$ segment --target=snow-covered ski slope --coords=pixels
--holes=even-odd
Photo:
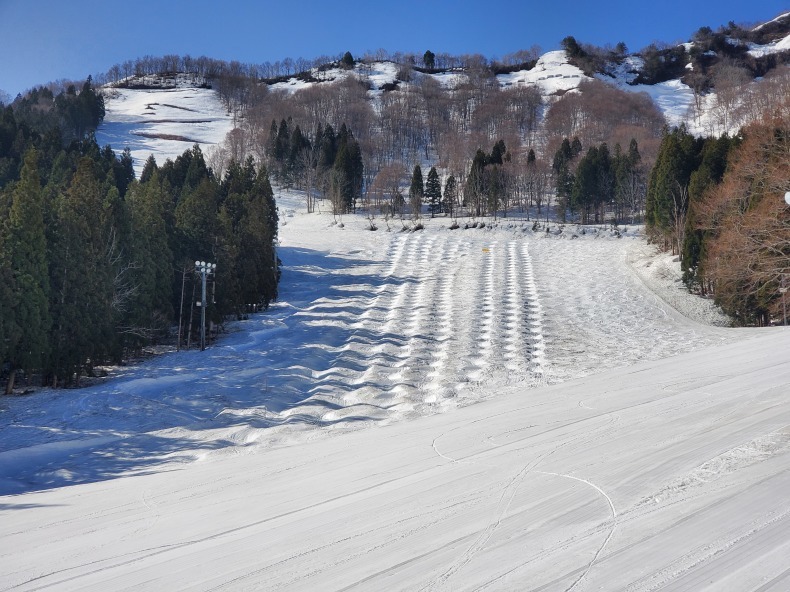
[[[790,586],[790,399],[790,332],[781,329],[740,330],[711,325],[716,313],[674,286],[672,259],[653,256],[633,228],[617,239],[611,232],[532,232],[530,222],[499,220],[495,229],[449,230],[445,219],[428,220],[419,233],[367,229],[365,218],[346,216],[342,228],[327,214],[306,214],[296,195],[280,195],[283,274],[280,299],[270,311],[243,322],[210,349],[162,355],[84,390],[50,391],[0,400],[0,590],[630,590],[787,590]]]
[[[95,136],[100,146],[111,145],[118,155],[128,147],[134,160],[135,171],[138,178],[148,157],[153,154],[159,167],[168,159],[174,160],[196,144],[206,151],[223,141],[226,135],[234,126],[233,117],[226,112],[215,90],[200,87],[183,76],[175,79],[172,88],[137,89],[105,88],[106,115]]]

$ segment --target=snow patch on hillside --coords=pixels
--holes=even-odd
[[[614,84],[621,88],[626,85],[632,85],[638,76],[644,64],[643,58],[637,56],[627,56],[621,63],[609,62],[606,75],[597,74],[596,78],[609,84]]]
[[[562,50],[547,52],[539,58],[534,68],[530,70],[498,75],[497,78],[501,86],[509,86],[522,84],[537,86],[543,96],[551,96],[563,93],[577,88],[582,80],[589,79],[578,67],[571,65],[568,61],[566,52]]]
[[[398,67],[394,62],[375,62],[369,65],[359,65],[357,70],[360,74],[364,74],[367,79],[370,83],[373,91],[380,91],[385,85],[394,83],[397,79]]]
[[[731,319],[710,299],[691,295],[682,280],[682,272],[678,257],[671,254],[661,252],[654,246],[643,244],[631,250],[628,254],[628,262],[644,283],[658,296],[673,308],[691,320],[705,325],[727,327],[732,325]]]
[[[790,16],[790,12],[786,12],[779,15],[771,20],[756,26],[753,29],[753,31],[758,31],[771,24],[777,22],[786,18]]]
[[[433,74],[430,74],[431,77],[438,82],[441,87],[447,89],[455,89],[461,85],[468,81],[468,76],[465,72],[455,71],[451,71]]]
[[[339,82],[344,80],[351,76],[355,76],[360,80],[369,82],[373,93],[381,90],[384,85],[394,83],[397,79],[398,65],[392,62],[376,62],[368,63],[358,62],[352,70],[336,67],[325,69],[313,68],[309,76],[318,82],[303,80],[294,76],[285,81],[272,84],[269,88],[274,91],[284,91],[292,93],[311,87],[317,84]]]
[[[672,80],[652,85],[638,84],[633,84],[644,62],[639,57],[629,57],[620,65],[611,69],[611,76],[601,75],[596,76],[599,80],[612,85],[624,91],[636,93],[646,93],[653,101],[664,116],[670,126],[678,126],[683,123],[689,124],[691,119],[691,110],[694,104],[694,94],[691,88],[679,80]]]
[[[782,39],[777,40],[769,44],[765,45],[749,44],[749,55],[757,58],[772,54],[790,50],[790,34]]]
[[[134,161],[135,174],[139,177],[149,156],[153,155],[160,166],[169,158],[173,160],[197,144],[205,151],[210,147],[220,143],[234,126],[233,117],[227,113],[215,90],[183,84],[170,88],[142,89],[129,89],[108,87],[104,88],[106,115],[96,132],[96,139],[100,146],[109,145],[118,153],[129,147]]]

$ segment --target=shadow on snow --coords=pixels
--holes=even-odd
[[[122,378],[79,390],[53,391],[11,401],[7,414],[0,414],[0,495],[14,494],[172,469],[178,462],[190,462],[209,452],[246,444],[230,437],[234,430],[267,428],[291,424],[326,426],[375,420],[391,406],[375,400],[344,402],[344,395],[365,391],[386,395],[393,385],[365,378],[371,359],[366,352],[375,346],[403,347],[407,341],[404,336],[360,326],[363,313],[386,314],[386,307],[376,307],[376,298],[388,290],[413,280],[375,274],[375,263],[306,249],[284,247],[278,251],[284,265],[280,289],[281,300],[264,313],[258,313],[204,352],[183,351],[148,360]],[[395,365],[400,358],[381,352],[376,358],[377,365]]]

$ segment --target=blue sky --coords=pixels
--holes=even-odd
[[[685,41],[701,26],[717,27],[728,22],[753,23],[768,20],[789,9],[787,0],[667,0],[644,2],[617,0],[501,0],[494,2],[406,0],[384,3],[368,0],[321,2],[312,0],[246,1],[237,0],[211,1],[134,0],[130,2],[113,2],[106,0],[0,0],[0,89],[12,96],[37,84],[60,79],[84,79],[87,75],[106,71],[114,64],[146,55],[185,54],[252,63],[341,54],[347,50],[356,55],[382,48],[392,52],[479,53],[490,58],[538,45],[545,51],[558,48],[560,40],[570,34],[581,42],[603,45],[623,41],[633,52],[654,41]]]

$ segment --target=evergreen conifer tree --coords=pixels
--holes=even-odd
[[[412,216],[415,220],[419,218],[421,214],[421,209],[425,192],[422,173],[420,165],[415,165],[411,178],[409,190],[409,197]]]
[[[266,169],[262,166],[248,195],[246,211],[240,225],[241,247],[246,266],[241,275],[242,292],[243,301],[266,307],[277,297],[277,286],[279,275],[276,252],[274,248],[277,234],[277,214],[274,205],[273,193]]]
[[[503,140],[498,140],[495,144],[493,148],[490,156],[488,160],[487,164],[495,164],[502,165],[507,153],[505,145]]]
[[[646,222],[651,231],[655,232],[664,238],[666,247],[672,244],[674,250],[680,237],[678,232],[680,226],[685,227],[685,215],[688,207],[687,194],[691,174],[698,166],[700,143],[686,130],[685,125],[670,131],[662,139],[655,165],[652,170],[648,186],[646,205]]]
[[[350,173],[353,196],[353,200],[352,204],[355,209],[357,201],[362,195],[364,180],[364,166],[361,149],[358,141],[351,134],[348,141],[348,147],[350,163]]]
[[[583,224],[589,223],[589,217],[591,208],[596,200],[599,189],[599,149],[593,145],[588,151],[586,155],[579,161],[574,178],[571,193],[570,207],[573,212],[581,211]]]
[[[156,171],[158,171],[158,167],[155,158],[153,154],[151,154],[146,161],[143,168],[139,181],[144,184],[148,182]]]
[[[594,201],[595,215],[596,224],[604,222],[606,204],[611,202],[614,189],[614,176],[612,166],[612,159],[607,144],[604,142],[599,146],[597,164],[597,189]]]
[[[436,212],[441,212],[441,197],[441,183],[436,168],[432,166],[428,174],[425,187],[425,196],[429,204],[432,218]]]
[[[219,207],[219,189],[213,180],[206,178],[193,190],[182,196],[175,209],[175,221],[176,231],[180,238],[181,247],[179,252],[185,260],[213,260],[213,254],[212,247],[217,215]]]
[[[486,173],[485,168],[489,158],[482,149],[478,149],[473,160],[464,190],[464,197],[466,204],[473,208],[475,217],[483,215],[483,203],[488,192]]]
[[[337,154],[337,140],[335,132],[331,125],[328,123],[322,132],[319,146],[317,164],[317,185],[325,194],[329,193],[331,185],[331,173]]]
[[[269,162],[273,164],[276,158],[275,154],[277,149],[278,127],[277,123],[275,119],[273,119],[269,130],[269,134],[266,146],[266,151]]]
[[[117,158],[108,145],[107,147],[108,155],[108,167],[112,172],[115,182],[116,187],[121,197],[125,197],[129,185],[135,177],[133,165],[133,159],[129,148],[124,149],[120,157]]]
[[[567,53],[569,58],[579,58],[584,57],[586,53],[579,44],[576,39],[572,36],[566,36],[561,42],[562,47]]]
[[[450,216],[454,215],[458,197],[457,184],[454,176],[450,174],[445,183],[443,198],[444,208]]]
[[[284,118],[280,122],[277,135],[274,153],[275,159],[281,164],[287,156],[290,138],[288,123]]]
[[[720,183],[726,171],[729,151],[735,144],[733,140],[726,135],[719,138],[709,138],[705,140],[701,151],[699,167],[691,175],[689,181],[689,205],[682,248],[681,263],[684,281],[690,288],[697,283],[704,293],[705,287],[700,280],[705,276],[703,265],[705,258],[707,242],[712,232],[698,228],[698,209],[704,198],[706,191],[711,187]]]
[[[158,180],[158,174],[154,173],[150,182],[145,184],[134,183],[130,189],[127,200],[129,206],[132,230],[130,244],[131,256],[130,281],[135,287],[135,294],[124,315],[123,326],[127,344],[135,348],[164,335],[173,317],[173,255],[169,244],[166,220],[169,198]]]
[[[212,178],[212,175],[205,161],[205,158],[199,145],[195,144],[191,150],[185,152],[183,156],[177,158],[177,162],[181,159],[188,164],[185,169],[183,181],[180,185],[181,191],[191,191],[200,185],[204,179]]]
[[[56,204],[55,242],[51,267],[51,306],[53,321],[53,336],[52,369],[56,383],[60,378],[68,384],[74,380],[78,383],[81,375],[113,349],[112,340],[115,334],[115,283],[118,262],[115,256],[114,221],[111,216],[112,197],[109,202],[94,161],[87,156],[80,160],[68,193],[59,197]]]
[[[565,221],[565,211],[570,205],[570,199],[574,184],[574,176],[570,169],[572,159],[578,154],[576,145],[578,141],[578,150],[581,151],[581,145],[578,138],[574,138],[574,145],[572,145],[568,138],[564,138],[559,149],[555,153],[552,166],[555,177],[555,182],[556,192],[558,199],[558,209],[562,220]]]
[[[332,181],[331,189],[333,208],[334,213],[341,214],[349,212],[353,203],[353,191],[351,175],[351,160],[347,143],[341,143],[338,148],[337,154],[332,169],[331,177]]]
[[[435,67],[435,55],[431,50],[427,50],[423,56],[423,62],[426,69],[433,70]]]
[[[294,183],[302,176],[302,162],[300,157],[305,149],[310,145],[309,141],[302,133],[299,125],[296,125],[293,130],[289,142],[286,170],[286,177],[289,183]]]
[[[578,136],[574,136],[574,137],[570,144],[570,157],[573,158],[577,157],[583,151],[583,147],[580,140]]]
[[[14,300],[13,287],[13,274],[4,246],[3,228],[0,224],[0,335],[4,336],[0,341],[0,360],[8,360],[10,356],[11,346],[12,342],[16,341],[17,337],[12,334],[16,327],[14,319],[13,304]],[[0,209],[0,214],[4,213],[1,207]]]
[[[7,359],[12,365],[5,393],[10,393],[13,388],[16,369],[22,369],[29,372],[43,368],[48,348],[48,339],[50,327],[47,245],[44,224],[43,194],[39,177],[37,153],[31,149],[25,156],[20,180],[14,189],[2,249],[10,264],[10,309],[12,313],[6,326],[4,335],[7,340]]]

